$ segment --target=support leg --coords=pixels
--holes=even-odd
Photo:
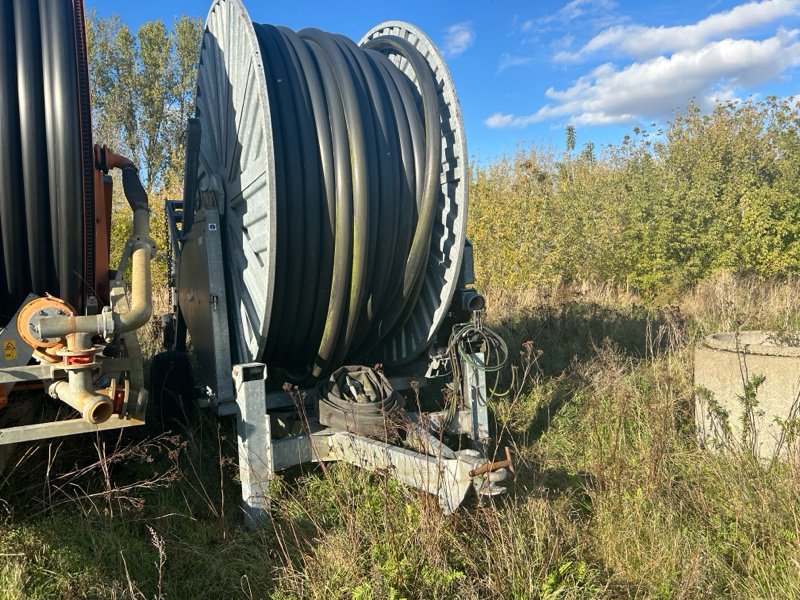
[[[258,362],[233,366],[233,376],[236,392],[237,414],[237,430],[239,454],[239,465],[245,523],[249,528],[253,529],[264,523],[268,516],[269,500],[269,483],[274,474],[272,461],[271,426],[266,410],[266,392],[264,382],[266,378],[266,366]]]
[[[487,395],[485,371],[481,367],[485,366],[485,359],[483,353],[474,353],[468,355],[469,360],[462,360],[463,386],[463,396],[466,410],[470,412],[471,420],[470,430],[466,434],[472,442],[474,449],[485,452],[487,446],[490,441],[487,402]]]

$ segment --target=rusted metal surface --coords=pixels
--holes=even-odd
[[[510,449],[506,446],[505,451],[506,459],[499,461],[491,461],[484,464],[470,472],[471,477],[482,475],[497,471],[501,469],[507,469],[514,474],[514,469]]]

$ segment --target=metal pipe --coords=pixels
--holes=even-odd
[[[132,160],[126,157],[117,154],[107,147],[103,147],[105,162],[105,168],[110,169],[117,168],[121,169],[127,166],[135,167],[135,166]]]
[[[485,309],[485,299],[483,295],[478,293],[477,291],[471,288],[465,288],[460,291],[460,299],[459,297],[460,308],[463,310],[474,312]]]
[[[105,335],[112,333],[122,333],[132,331],[145,325],[152,315],[151,251],[149,244],[145,242],[137,242],[132,253],[131,300],[130,309],[123,313],[116,312],[74,317],[54,317],[42,318],[39,322],[39,339],[54,339],[77,333],[87,333]]]
[[[135,245],[132,257],[131,294],[130,310],[124,313],[113,313],[114,317],[115,331],[120,332],[126,332],[138,329],[148,322],[152,314],[152,288],[150,263],[151,259],[151,247],[146,243],[142,242]]]
[[[40,339],[52,339],[78,333],[99,334],[105,337],[113,333],[123,333],[135,330],[145,325],[152,315],[151,247],[149,217],[149,208],[146,195],[134,167],[128,159],[116,157],[115,163],[123,170],[126,196],[133,210],[133,229],[131,238],[134,242],[131,258],[132,265],[131,280],[131,302],[128,312],[103,312],[97,315],[73,317],[52,317],[42,318],[38,323]]]
[[[48,391],[51,396],[60,400],[80,412],[83,418],[91,424],[99,424],[108,420],[113,413],[113,404],[110,398],[93,390],[93,384],[90,370],[75,370],[68,373],[68,381],[57,381],[51,384]]]

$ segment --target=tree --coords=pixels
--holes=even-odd
[[[170,31],[161,20],[144,23],[135,34],[116,16],[99,19],[93,11],[87,21],[87,36],[90,64],[90,77],[94,142],[112,147],[119,153],[130,156],[137,165],[151,199],[151,235],[156,242],[159,252],[154,263],[154,279],[159,286],[166,282],[166,252],[169,244],[164,211],[158,199],[181,197],[185,154],[185,123],[194,108],[197,66],[202,30],[202,21],[184,16],[176,19]],[[117,264],[125,241],[130,233],[130,216],[120,193],[121,187],[118,182],[115,188],[111,257],[112,264]]]
[[[140,168],[146,188],[152,193],[163,189],[168,171],[172,182],[183,169],[185,122],[193,110],[198,56],[202,30],[202,21],[184,16],[176,19],[170,31],[161,20],[147,22],[138,28],[136,35],[116,16],[99,19],[93,11],[86,24],[90,60],[94,134],[96,142],[114,147],[130,155]]]
[[[567,152],[570,153],[575,149],[576,145],[576,129],[574,125],[567,125],[565,129],[566,147]]]

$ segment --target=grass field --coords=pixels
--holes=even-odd
[[[767,468],[745,453],[721,454],[698,450],[693,431],[692,347],[699,337],[714,330],[759,327],[800,330],[800,284],[767,282],[723,276],[699,285],[676,306],[649,307],[638,298],[612,287],[582,286],[516,294],[500,289],[487,289],[490,324],[507,338],[517,359],[519,384],[508,397],[492,401],[496,435],[514,448],[518,474],[507,495],[492,505],[469,504],[449,518],[441,515],[434,499],[379,476],[371,476],[343,465],[294,470],[274,484],[272,524],[254,533],[244,530],[239,510],[234,430],[230,422],[204,419],[186,435],[84,437],[25,448],[0,490],[0,598],[490,598],[687,598],[710,597],[791,598],[800,588],[800,473],[795,457]]]

